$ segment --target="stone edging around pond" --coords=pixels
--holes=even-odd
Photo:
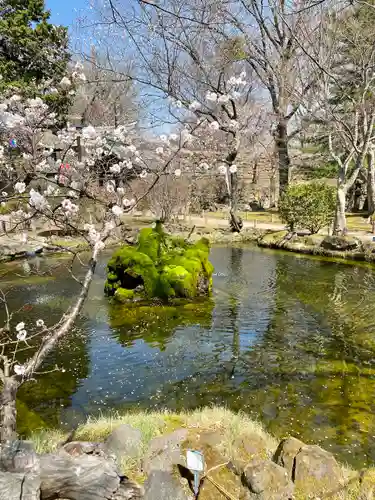
[[[171,224],[165,226],[167,231],[175,236],[188,237],[193,242],[204,236],[209,239],[212,245],[224,245],[254,243],[263,248],[278,249],[301,254],[368,262],[375,262],[375,243],[370,241],[364,242],[354,236],[340,237],[335,237],[320,235],[300,235],[286,231],[260,230],[245,228],[239,233],[232,233],[227,229],[195,228],[193,232],[191,228]],[[40,238],[32,243],[25,244],[15,238],[10,238],[6,244],[0,240],[0,262],[5,262],[32,257],[36,255],[49,255],[68,254],[72,251],[85,251],[88,247],[83,240],[75,238],[67,238],[64,245],[53,245],[44,238]],[[110,241],[106,248],[113,248],[125,243],[132,244],[136,242],[138,230],[128,231],[126,238],[122,241],[115,239]]]
[[[189,431],[185,427],[152,439],[144,456],[142,465],[146,480],[142,486],[120,474],[118,464],[135,460],[142,445],[142,432],[126,424],[116,427],[103,443],[69,442],[52,454],[37,455],[30,441],[14,441],[0,451],[0,500],[51,500],[58,497],[69,500],[192,500],[192,473],[186,468],[184,444],[188,439]],[[215,447],[220,441],[220,432],[198,434],[200,441],[195,443],[197,449],[204,449],[205,457],[214,456],[217,463],[212,464],[201,484],[199,499],[221,499],[220,487],[229,493],[228,498],[236,498],[260,500],[282,500],[326,497],[337,498],[334,494],[340,493],[339,498],[373,498],[374,478],[365,474],[347,473],[337,462],[332,454],[315,445],[306,445],[298,439],[291,437],[281,440],[273,456],[269,456],[259,435],[250,435],[242,444],[250,459],[241,461],[215,454]],[[349,484],[351,490],[346,497]]]
[[[312,235],[303,235],[289,232],[285,231],[268,232],[264,233],[257,238],[257,242],[258,246],[268,248],[285,250],[296,253],[356,261],[375,262],[375,242],[370,241],[366,242],[354,236],[327,236],[318,234]]]

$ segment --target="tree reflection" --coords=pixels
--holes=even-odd
[[[203,327],[210,328],[212,323],[212,314],[214,306],[214,302],[210,299],[205,298],[192,302],[181,302],[174,305],[167,304],[149,305],[139,305],[135,304],[121,305],[113,303],[109,304],[109,324],[117,341],[126,347],[131,347],[137,340],[141,339],[150,345],[164,351],[171,338],[176,332],[178,328],[196,325]]]

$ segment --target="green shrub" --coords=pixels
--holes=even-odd
[[[331,223],[334,217],[336,202],[334,188],[323,183],[314,181],[316,182],[290,185],[280,200],[279,205],[279,211],[281,220],[286,224],[290,231],[294,231],[298,229],[305,229],[309,230],[311,234],[314,234]]]

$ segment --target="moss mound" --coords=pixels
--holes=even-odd
[[[203,238],[194,244],[188,243],[184,239],[173,237],[164,232],[162,225],[159,221],[154,228],[145,228],[140,231],[136,247],[125,246],[117,250],[109,261],[107,267],[107,279],[105,285],[105,292],[107,296],[112,296],[118,301],[123,303],[136,300],[158,298],[164,300],[176,298],[191,298],[210,294],[212,287],[212,279],[213,267],[209,260],[210,245],[207,239]]]

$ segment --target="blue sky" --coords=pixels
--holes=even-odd
[[[70,27],[79,15],[80,11],[88,10],[88,0],[46,0],[46,4],[47,8],[51,11],[51,20],[53,23],[68,26]]]

